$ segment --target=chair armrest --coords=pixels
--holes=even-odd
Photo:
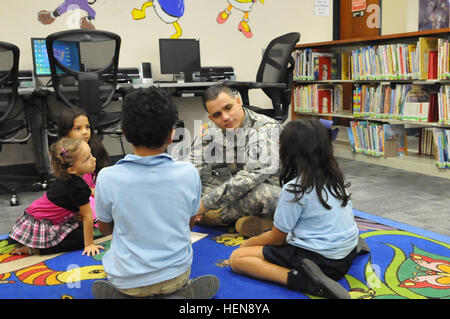
[[[285,89],[287,88],[287,84],[285,83],[279,83],[261,82],[255,82],[251,84],[251,89],[258,88],[256,89],[261,89],[265,88],[270,89]]]
[[[223,85],[226,86],[234,88],[246,88],[250,89],[251,87],[255,82],[245,81],[233,81],[227,80],[222,82]]]

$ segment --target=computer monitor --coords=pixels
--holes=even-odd
[[[184,73],[185,77],[185,81],[190,82],[192,81],[192,73],[201,70],[200,55],[200,50],[199,39],[159,39],[159,46],[160,60],[161,74],[172,74],[174,75]]]
[[[61,62],[65,66],[76,71],[80,71],[80,64],[81,66],[79,44],[75,42],[56,40],[53,44],[53,49],[57,60]],[[51,76],[51,73],[45,38],[31,38],[32,47],[34,74],[38,77],[47,77]],[[56,69],[58,74],[63,74],[64,72],[57,67]]]

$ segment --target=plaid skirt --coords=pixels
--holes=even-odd
[[[58,224],[53,224],[50,220],[46,219],[38,220],[29,214],[25,212],[14,224],[10,233],[10,237],[20,243],[28,247],[41,249],[46,248],[53,247],[60,243],[68,234],[79,227],[78,222],[73,218],[65,222]]]

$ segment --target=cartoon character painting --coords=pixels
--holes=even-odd
[[[65,0],[52,12],[44,10],[38,11],[38,19],[42,24],[46,25],[50,24],[54,22],[56,18],[62,15],[67,12],[73,11],[78,9],[86,12],[87,16],[82,17],[79,21],[80,28],[85,29],[95,29],[95,25],[91,21],[95,19],[96,14],[95,10],[90,6],[96,2],[96,0],[91,1],[85,0]]]
[[[244,12],[243,18],[238,25],[238,30],[242,32],[245,37],[250,38],[253,36],[249,24],[248,25],[249,19],[249,14],[252,10],[253,5],[257,0],[226,0],[230,4],[224,10],[219,13],[216,19],[217,23],[221,24],[225,23],[230,15],[233,8]],[[259,0],[263,5],[265,0]]]
[[[144,3],[141,7],[141,9],[133,9],[132,16],[134,20],[140,20],[145,18],[146,14],[145,12],[148,7],[153,7],[155,11],[159,17],[162,21],[168,24],[172,24],[175,29],[175,33],[170,38],[176,39],[181,37],[182,33],[182,29],[177,21],[183,16],[185,7],[184,0],[152,0]]]

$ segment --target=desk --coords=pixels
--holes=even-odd
[[[42,86],[34,88],[19,88],[18,91],[20,97],[30,110],[31,128],[33,144],[33,150],[37,171],[40,176],[44,176],[50,174],[50,164],[48,156],[49,140],[48,141],[49,134],[47,130],[46,116],[48,115],[47,102],[49,96],[55,95],[54,87],[48,87]],[[128,83],[118,83],[116,89],[117,95],[116,100],[122,98],[127,94],[126,89],[137,89],[142,88],[157,87],[175,91],[170,93],[181,98],[195,96],[208,87],[221,82],[186,82],[182,83],[176,82],[156,82],[151,83],[132,84]],[[78,87],[73,87],[74,94],[78,89]]]

